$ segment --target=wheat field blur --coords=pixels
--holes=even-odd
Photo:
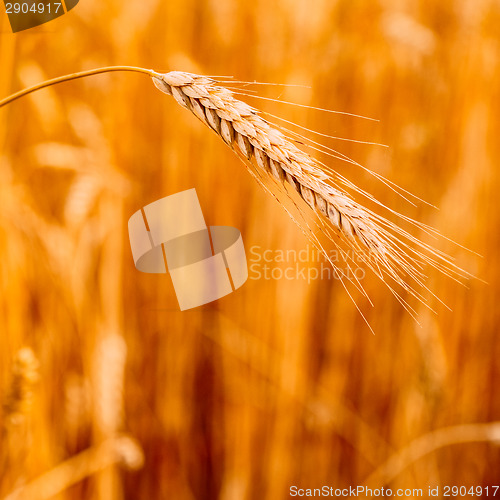
[[[427,294],[437,315],[416,303],[421,327],[400,306],[387,288],[368,275],[363,283],[376,307],[354,297],[377,335],[372,335],[337,279],[251,279],[238,291],[202,307],[180,313],[169,275],[141,274],[134,268],[127,232],[128,217],[151,201],[195,187],[208,224],[235,226],[241,231],[247,255],[305,249],[310,243],[280,206],[254,182],[236,156],[218,138],[170,98],[157,91],[145,75],[113,73],[65,83],[31,95],[0,110],[0,498],[121,499],[289,499],[291,485],[307,488],[358,486],[426,489],[436,485],[492,486],[500,483],[500,399],[496,393],[500,380],[500,289],[499,238],[500,146],[500,4],[494,0],[423,1],[291,0],[236,2],[230,0],[108,1],[82,0],[71,12],[40,27],[12,35],[4,12],[0,20],[0,98],[45,79],[100,66],[129,64],[162,71],[180,70],[210,75],[230,75],[240,80],[298,85],[285,87],[253,87],[261,96],[379,118],[373,122],[245,97],[246,102],[322,133],[387,144],[389,149],[346,142],[323,141],[438,207],[408,204],[382,184],[351,166],[328,158],[327,163],[393,208],[432,226],[482,257],[449,242],[414,233],[456,257],[458,264],[482,279],[460,284],[430,272],[430,286],[451,310]],[[318,262],[302,263],[312,269]]]

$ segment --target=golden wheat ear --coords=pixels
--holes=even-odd
[[[171,96],[210,128],[242,159],[258,182],[281,202],[276,193],[284,194],[291,200],[294,191],[318,217],[320,229],[340,251],[345,260],[354,263],[354,259],[343,248],[349,249],[381,279],[409,311],[408,304],[393,287],[394,283],[424,303],[424,291],[435,297],[425,284],[425,266],[431,266],[452,279],[467,278],[473,276],[458,267],[451,258],[415,237],[384,217],[363,206],[355,200],[353,194],[359,194],[382,207],[384,205],[343,177],[330,167],[326,166],[298,147],[297,133],[267,121],[258,110],[235,98],[235,93],[210,77],[175,71],[163,74],[139,67],[112,66],[80,72],[46,81],[18,92],[0,101],[0,108],[28,94],[49,86],[71,80],[113,71],[135,72],[149,75],[158,89]],[[437,231],[392,210],[388,210],[394,215],[428,233],[436,235]],[[309,226],[305,227],[287,210],[316,246],[322,248]],[[361,166],[335,150],[334,158]],[[304,220],[305,210],[294,203],[297,208],[300,218]],[[359,291],[364,292],[359,283],[353,283]],[[319,151],[328,153],[331,149],[325,147]],[[387,185],[392,189],[394,184],[387,180]],[[327,259],[335,266],[324,250]],[[275,181],[269,187],[268,181]]]
[[[230,148],[236,148],[249,161],[254,161],[263,171],[279,180],[286,182],[297,192],[310,207],[328,219],[335,228],[350,240],[355,239],[368,249],[384,255],[387,250],[385,243],[368,213],[345,193],[332,186],[329,182],[329,176],[321,169],[313,158],[299,149],[280,131],[263,118],[258,111],[242,101],[235,99],[229,89],[219,86],[209,78],[182,72],[171,72],[152,79],[158,89],[174,97],[179,104],[193,112],[196,116],[219,135]]]
[[[232,91],[220,85],[212,78],[188,73],[174,71],[152,77],[156,87],[163,92],[174,97],[178,104],[189,110],[212,130],[248,164],[256,165],[261,172],[284,183],[297,192],[302,199],[333,229],[337,237],[349,246],[380,278],[392,280],[420,299],[419,287],[424,287],[423,264],[429,264],[444,273],[456,277],[469,275],[452,263],[451,259],[422,242],[393,223],[359,204],[352,196],[342,190],[337,179],[326,171],[321,164],[307,153],[298,148],[282,127],[275,126],[265,119],[258,110],[235,98]]]

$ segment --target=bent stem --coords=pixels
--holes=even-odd
[[[109,66],[80,72],[79,72],[51,79],[22,90],[7,97],[1,100],[0,101],[0,108],[15,101],[16,100],[36,91],[56,84],[89,76],[105,73],[118,71],[125,72],[134,72],[146,74],[151,77],[160,75],[157,72],[140,67],[130,66]]]
[[[500,421],[476,424],[466,424],[443,428],[431,432],[414,440],[408,445],[393,455],[384,463],[377,468],[366,480],[364,484],[372,486],[379,484],[389,485],[405,469],[413,463],[425,456],[441,448],[453,445],[460,444],[478,442],[489,442],[498,445],[500,442]]]

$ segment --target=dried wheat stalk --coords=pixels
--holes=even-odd
[[[59,464],[52,469],[25,485],[19,487],[6,496],[4,500],[47,500],[61,493],[70,487],[86,478],[103,471],[114,465],[120,465],[127,469],[134,470],[142,468],[144,461],[143,451],[139,443],[128,435],[117,435],[82,452]]]
[[[94,416],[99,432],[106,437],[111,437],[117,433],[122,425],[124,412],[123,405],[123,391],[124,375],[127,353],[127,348],[123,337],[115,333],[104,333],[97,343],[94,355],[93,377],[94,393]]]
[[[153,76],[153,82],[158,89],[174,98],[180,105],[189,110],[222,138],[224,142],[243,158],[248,165],[255,165],[264,172],[294,189],[307,204],[319,215],[327,220],[343,240],[347,241],[353,250],[383,279],[388,276],[411,293],[421,298],[417,290],[409,285],[408,278],[413,279],[419,286],[423,286],[423,263],[429,263],[446,274],[463,274],[449,260],[396,225],[362,206],[335,185],[335,181],[315,159],[295,145],[292,139],[268,121],[254,108],[235,98],[230,89],[220,86],[214,79],[189,73],[175,71]]]
[[[33,92],[62,82],[113,71],[137,72],[149,75],[158,89],[174,97],[179,104],[192,112],[204,123],[213,130],[243,159],[258,182],[275,196],[285,186],[296,192],[318,216],[325,233],[331,238],[330,226],[335,230],[339,239],[333,241],[335,245],[342,241],[383,280],[407,309],[411,310],[406,301],[391,285],[396,283],[409,293],[425,303],[424,290],[434,296],[426,286],[424,268],[429,265],[446,275],[455,279],[472,276],[453,263],[451,258],[415,237],[381,215],[366,208],[354,200],[350,192],[356,192],[383,206],[382,204],[296,146],[296,142],[302,143],[303,136],[272,124],[264,118],[258,110],[235,98],[233,92],[212,78],[188,73],[175,71],[163,74],[143,68],[126,66],[112,66],[85,71],[48,80],[0,100],[0,108]],[[424,231],[435,235],[436,231],[429,227],[390,210],[393,214]],[[322,247],[310,228],[299,224],[317,246]],[[355,262],[352,256],[338,246],[345,261]],[[357,163],[334,151],[334,157],[355,164]],[[309,140],[327,154],[333,150]],[[365,293],[358,281],[351,280],[360,291]],[[265,182],[270,180],[277,181],[270,188]],[[284,189],[285,195],[290,196],[289,189]]]

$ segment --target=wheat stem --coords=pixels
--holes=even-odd
[[[15,101],[16,100],[31,93],[56,84],[82,78],[89,76],[111,72],[136,72],[146,74],[152,77],[158,75],[154,71],[139,67],[131,66],[110,66],[79,72],[51,79],[22,90],[7,97],[1,100],[0,101],[0,108]]]
[[[47,500],[63,492],[73,485],[115,464],[120,464],[129,469],[136,470],[143,466],[144,458],[142,449],[138,442],[129,436],[124,435],[114,437],[84,451],[59,464],[49,471],[38,477],[28,484],[17,489],[9,494],[4,500]]]
[[[368,485],[385,484],[389,484],[402,472],[413,463],[425,456],[441,448],[453,445],[478,442],[489,442],[497,446],[500,442],[500,421],[487,423],[459,425],[436,430],[418,438],[393,455],[370,475],[364,483]]]

